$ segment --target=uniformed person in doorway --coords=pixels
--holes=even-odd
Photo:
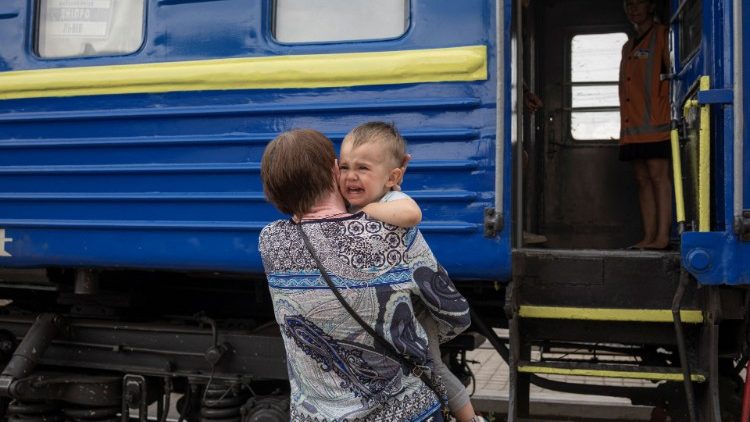
[[[670,146],[670,110],[668,81],[662,79],[660,74],[669,72],[668,29],[665,25],[658,23],[655,18],[656,0],[624,0],[624,8],[628,19],[634,27],[634,33],[623,47],[619,83],[621,126],[619,159],[632,163],[639,193],[639,202],[643,225],[643,238],[630,248],[660,250],[668,248],[672,218],[672,185],[669,172]]]

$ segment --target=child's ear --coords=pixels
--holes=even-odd
[[[332,174],[335,187],[337,191],[339,187],[338,185],[340,176],[340,170],[338,164],[338,160],[335,160],[333,169],[332,170]]]
[[[387,180],[386,185],[388,188],[392,188],[393,186],[400,185],[402,181],[403,173],[403,169],[399,167],[392,169]]]
[[[338,161],[338,159],[335,159],[334,163],[333,172],[335,178],[338,182],[338,179],[340,175],[340,171]]]

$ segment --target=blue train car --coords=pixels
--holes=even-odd
[[[636,185],[628,165],[618,161],[619,105],[617,90],[620,49],[631,31],[620,0],[378,0],[4,0],[0,6],[0,297],[8,300],[0,316],[0,401],[8,418],[93,412],[103,419],[124,418],[157,402],[161,419],[174,392],[183,396],[177,407],[185,419],[216,418],[226,408],[246,419],[287,420],[287,385],[283,346],[274,325],[257,245],[260,228],[282,216],[263,199],[258,166],[265,145],[281,131],[304,126],[322,131],[338,146],[348,130],[368,120],[393,121],[406,139],[412,159],[402,186],[423,208],[422,233],[475,310],[472,331],[483,334],[510,364],[512,386],[508,420],[535,414],[527,393],[530,382],[559,390],[626,396],[635,403],[667,409],[675,420],[730,420],[738,410],[726,407],[738,396],[739,372],[746,362],[750,272],[750,198],[746,95],[750,9],[737,0],[646,0],[670,29],[670,68],[663,76],[671,86],[676,221],[668,251],[622,250],[639,239],[640,224]],[[590,375],[653,380],[654,388],[615,389],[551,381],[549,374]],[[477,344],[468,336],[445,350],[466,376],[465,352]],[[565,360],[568,352],[584,348],[599,357],[585,362]],[[510,338],[498,338],[492,327],[509,328]]]
[[[4,249],[4,267],[113,267],[263,273],[257,250],[258,231],[268,222],[281,216],[264,201],[258,177],[259,161],[265,144],[281,131],[296,127],[315,127],[338,143],[346,132],[361,122],[376,119],[394,121],[405,135],[414,158],[404,188],[422,204],[426,217],[422,230],[446,251],[444,260],[456,276],[503,280],[509,276],[509,238],[499,229],[484,230],[507,211],[509,193],[497,188],[509,150],[496,147],[498,114],[497,99],[495,21],[494,7],[484,3],[428,5],[399,1],[382,8],[377,21],[370,21],[368,6],[357,3],[345,8],[361,10],[345,33],[324,33],[330,20],[346,18],[347,10],[318,11],[321,23],[306,22],[300,15],[310,5],[226,0],[221,2],[150,1],[126,7],[115,1],[75,7],[76,3],[49,1],[27,7],[23,1],[3,5],[3,38],[25,32],[26,42],[5,43],[2,53],[2,173]],[[449,35],[440,30],[447,15],[461,31]],[[460,258],[449,250],[474,250]],[[67,17],[66,13],[81,13],[88,17]]]

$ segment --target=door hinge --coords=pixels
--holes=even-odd
[[[488,207],[484,209],[484,236],[489,238],[490,237],[495,237],[502,230],[503,226],[503,217],[501,213],[497,212],[495,208]]]
[[[740,216],[735,223],[735,230],[741,240],[746,241],[750,241],[750,210],[743,210],[741,218]]]

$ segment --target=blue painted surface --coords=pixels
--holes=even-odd
[[[275,44],[270,32],[270,1],[240,0],[206,1],[148,1],[144,44],[137,52],[125,56],[51,60],[37,58],[32,51],[33,2],[4,0],[0,40],[18,40],[18,34],[27,34],[21,41],[0,43],[0,71],[279,55],[404,50],[474,45],[488,46],[490,76],[487,81],[413,84],[326,89],[284,89],[142,94],[12,100],[0,101],[0,227],[12,241],[4,244],[11,257],[0,257],[0,267],[112,267],[263,272],[257,249],[258,231],[269,221],[283,217],[263,200],[257,165],[265,144],[281,131],[296,127],[313,127],[325,133],[338,145],[346,131],[363,122],[376,119],[394,121],[406,137],[413,158],[402,187],[419,202],[425,215],[421,228],[440,260],[454,277],[505,280],[510,276],[509,229],[492,238],[483,237],[483,209],[495,206],[496,81],[495,3],[482,1],[412,0],[410,28],[402,38],[384,41],[290,45]],[[510,162],[510,126],[504,135],[506,162]],[[509,217],[510,189],[505,188],[504,215]],[[510,5],[507,1],[505,25],[510,28]],[[508,122],[510,97],[503,98]],[[505,167],[505,178],[510,183],[510,169]]]
[[[728,89],[710,89],[712,90],[700,91],[697,94],[697,99],[700,104],[731,104],[733,100],[733,91]]]
[[[744,170],[743,179],[745,182],[743,188],[743,209],[750,209],[750,132],[746,123],[743,143],[744,147]],[[744,47],[743,64],[744,71],[742,76],[745,89],[741,94],[744,100],[744,105],[743,116],[750,116],[750,83],[750,52]],[[743,46],[750,46],[750,40],[750,7],[744,3],[742,22],[744,23],[742,39],[743,41]]]
[[[746,259],[750,256],[750,242],[738,242],[733,233],[721,232],[710,232],[704,233],[690,232],[683,234],[681,247],[683,264],[696,278],[701,284],[712,285],[729,284],[733,285],[750,284],[750,260]]]
[[[684,266],[703,284],[749,284],[750,278],[750,246],[734,233],[734,217],[733,213],[734,189],[733,171],[734,161],[733,150],[734,140],[733,125],[734,121],[732,104],[721,104],[731,101],[732,95],[742,95],[745,100],[745,108],[741,114],[742,118],[750,115],[750,107],[747,103],[747,91],[750,81],[747,70],[743,74],[745,90],[740,93],[734,92],[732,75],[734,59],[733,46],[732,3],[718,0],[702,0],[703,31],[701,45],[697,54],[684,63],[678,58],[676,71],[677,77],[673,82],[673,100],[680,104],[691,94],[690,87],[702,75],[710,75],[712,91],[698,96],[700,101],[711,104],[711,232],[702,233],[688,232],[683,234],[681,240],[681,254]],[[746,174],[750,165],[750,146],[747,129],[742,140],[744,146],[744,209],[750,208],[750,180]],[[747,27],[750,20],[750,9],[744,4],[742,46],[750,45],[750,31]],[[750,50],[744,46],[744,68],[748,69]],[[680,2],[674,0],[671,5],[676,8]],[[679,31],[679,26],[674,26],[672,30]]]

